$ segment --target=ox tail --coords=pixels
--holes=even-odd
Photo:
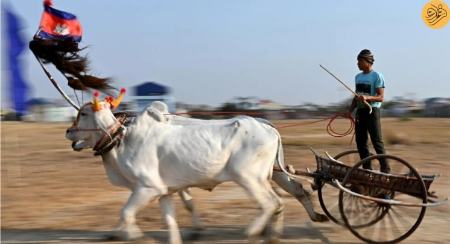
[[[309,182],[310,184],[314,184],[314,181],[309,178],[303,176],[297,175],[291,173],[286,170],[286,166],[284,162],[284,154],[281,136],[277,129],[276,129],[275,125],[270,122],[266,120],[261,118],[257,118],[257,120],[261,123],[268,125],[273,128],[274,131],[278,138],[278,145],[276,159],[277,163],[280,168],[281,171],[290,177],[300,179]]]
[[[283,147],[281,139],[281,136],[278,131],[274,128],[277,134],[278,138],[278,149],[276,159],[278,165],[283,172],[290,177],[300,179],[306,181],[311,184],[314,184],[314,181],[309,178],[291,173],[286,170],[286,167],[284,161],[284,154]]]

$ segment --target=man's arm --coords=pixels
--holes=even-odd
[[[376,95],[374,96],[368,96],[360,95],[358,98],[359,100],[363,102],[363,101],[372,102],[383,102],[384,100],[384,88],[377,88],[376,91]]]

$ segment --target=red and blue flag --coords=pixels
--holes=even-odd
[[[82,28],[80,23],[77,18],[74,14],[56,9],[51,7],[52,3],[51,0],[44,0],[44,11],[41,20],[37,36],[43,39],[47,39],[70,40],[76,42],[80,42],[82,37]]]

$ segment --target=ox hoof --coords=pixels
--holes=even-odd
[[[257,240],[261,237],[266,233],[264,229],[263,229],[259,231],[246,231],[246,234],[249,240]]]
[[[318,213],[315,213],[315,215],[311,217],[311,220],[315,222],[325,222],[329,221],[329,219],[326,215]]]

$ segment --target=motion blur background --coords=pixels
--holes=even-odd
[[[315,168],[314,156],[309,151],[310,145],[320,152],[327,151],[333,155],[355,147],[351,137],[335,138],[325,133],[326,122],[311,124],[316,120],[347,110],[351,97],[350,93],[318,66],[323,64],[352,87],[357,72],[356,57],[361,49],[369,48],[375,55],[374,69],[384,74],[386,81],[386,100],[383,104],[383,135],[388,153],[405,159],[421,173],[442,175],[431,188],[441,197],[450,196],[449,160],[450,156],[450,78],[448,58],[450,54],[450,25],[433,30],[423,23],[421,12],[427,0],[370,1],[332,0],[299,1],[237,0],[218,1],[200,0],[185,1],[131,0],[53,0],[54,7],[76,14],[84,29],[82,45],[90,58],[93,75],[112,77],[116,87],[128,89],[122,110],[140,110],[154,100],[162,100],[168,103],[172,112],[190,113],[199,118],[222,118],[227,116],[214,116],[212,112],[223,111],[268,118],[281,129],[286,161],[298,169]],[[91,151],[74,152],[64,135],[76,112],[61,97],[48,80],[28,48],[28,44],[37,30],[43,8],[41,0],[2,0],[1,141],[1,243],[87,243],[100,241],[116,226],[119,211],[129,194],[128,190],[112,186],[108,181],[100,158],[93,156]],[[244,232],[248,220],[257,214],[257,209],[241,189],[230,182],[210,192],[192,189],[202,220],[207,228],[198,243],[246,243]],[[283,243],[361,243],[345,229],[333,223],[318,224],[310,221],[305,212],[295,199],[285,196],[286,211]],[[421,226],[403,243],[450,243],[450,210],[448,205],[429,209]],[[138,222],[147,235],[159,242],[167,242],[157,203],[152,203],[138,215]],[[18,117],[12,93],[13,81],[20,81],[23,97],[23,112]],[[181,206],[180,201],[176,201],[179,223],[185,237],[189,232],[190,216]],[[78,101],[58,71],[49,65],[49,69],[65,91]],[[348,129],[348,121],[336,120],[333,126],[338,132]],[[81,104],[90,100],[91,93],[76,93]]]
[[[386,81],[386,108],[392,108],[393,103],[400,103],[390,114],[404,113],[408,110],[428,110],[427,114],[437,114],[428,109],[445,104],[447,112],[437,112],[448,117],[448,96],[450,76],[448,72],[448,57],[450,53],[450,26],[432,30],[423,22],[421,12],[427,1],[368,1],[356,3],[352,1],[239,1],[110,1],[106,0],[90,1],[74,1],[54,0],[54,7],[76,14],[84,29],[82,46],[87,48],[84,53],[88,55],[94,75],[113,77],[115,87],[127,87],[129,92],[125,99],[141,106],[136,97],[135,87],[150,81],[170,89],[155,99],[164,99],[173,105],[172,111],[190,109],[217,109],[231,104],[243,109],[296,109],[302,106],[308,108],[347,102],[351,94],[320,68],[318,64],[323,64],[352,86],[357,72],[356,55],[361,49],[368,48],[376,55],[374,69],[384,74]],[[17,17],[19,32],[25,46],[20,58],[23,76],[28,88],[26,96],[30,104],[48,104],[62,106],[59,95],[49,82],[26,45],[37,29],[42,11],[42,1],[17,0],[13,1],[2,1],[2,9],[10,12]],[[4,30],[2,36],[2,111],[13,108],[10,99],[8,61],[5,57],[9,50]],[[65,89],[65,79],[55,70],[50,70]],[[2,25],[7,25],[9,21],[2,21]]]

